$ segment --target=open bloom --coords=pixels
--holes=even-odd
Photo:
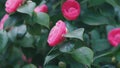
[[[62,5],[62,13],[65,18],[69,20],[76,20],[80,14],[80,4],[75,0],[69,0],[65,1]]]
[[[5,9],[7,13],[12,13],[16,11],[19,6],[21,6],[21,4],[25,1],[23,0],[7,0],[6,5],[5,3],[6,8]]]
[[[33,10],[38,13],[39,12],[43,12],[47,13],[48,12],[48,8],[46,4],[45,4],[38,6]]]
[[[120,28],[114,28],[116,29],[112,29],[108,34],[108,40],[112,46],[113,45],[114,47],[118,46],[119,43],[120,45]]]
[[[1,18],[0,25],[0,30],[2,30],[5,22],[8,18],[10,16],[7,14],[6,13],[2,19]]]
[[[50,46],[55,46],[60,43],[65,39],[63,36],[63,35],[67,33],[67,31],[66,24],[61,20],[59,20],[53,28],[52,28],[48,37],[48,40],[47,40]]]

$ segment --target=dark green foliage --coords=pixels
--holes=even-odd
[[[120,0],[76,0],[80,3],[81,7],[81,13],[77,20],[73,21],[69,21],[64,18],[61,11],[61,7],[62,3],[66,0],[35,0],[29,1],[25,0],[28,2],[25,2],[22,6],[18,8],[16,12],[11,14],[7,20],[4,25],[4,30],[0,30],[0,68],[52,68],[120,68],[120,48],[119,46],[115,48],[110,45],[107,39],[107,35],[110,30],[117,27],[120,27]],[[58,20],[63,20],[66,24],[68,29],[68,33],[63,37],[66,37],[65,41],[54,47],[50,47],[47,42],[47,39],[49,32]],[[39,12],[41,13],[35,13],[34,10],[35,7],[42,3],[46,3],[49,9],[47,13]],[[5,4],[6,0],[0,0],[0,20],[1,20],[5,13]],[[26,56],[27,61],[26,61],[22,59],[23,54],[24,55]],[[66,66],[60,66],[59,62],[63,62]],[[31,58],[32,58],[31,62],[27,62]]]

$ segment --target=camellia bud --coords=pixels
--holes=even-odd
[[[67,31],[66,24],[61,20],[59,20],[53,28],[52,28],[48,37],[48,40],[47,40],[50,46],[55,46],[60,43],[65,39],[63,36],[63,35],[67,33]]]
[[[5,9],[7,13],[12,13],[16,11],[19,6],[20,8],[21,4],[25,1],[23,0],[7,0],[6,4],[5,5],[6,8]]]
[[[69,20],[76,20],[80,14],[80,4],[75,0],[69,0],[65,1],[62,5],[62,13],[65,18]]]
[[[66,68],[66,63],[61,61],[58,63],[59,68]]]
[[[108,34],[108,40],[112,46],[116,47],[117,46],[120,44],[120,28],[114,28],[116,29],[112,29]]]
[[[0,22],[0,30],[2,30],[5,22],[8,18],[10,16],[7,14],[6,13]]]
[[[46,4],[42,4],[44,5],[37,6],[34,10],[37,14],[39,12],[43,12],[47,13],[48,12],[48,8]]]

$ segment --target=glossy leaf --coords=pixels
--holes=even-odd
[[[20,39],[16,41],[17,44],[23,47],[34,47],[33,44],[34,40],[32,36],[28,33],[27,33],[24,38]]]
[[[8,37],[6,31],[0,30],[0,53],[4,50],[6,46],[8,41]]]
[[[92,50],[87,47],[83,47],[79,48],[75,50],[71,53],[71,56],[78,62],[89,66],[93,61],[93,56],[94,54]]]
[[[80,63],[76,62],[72,61],[74,62],[70,62],[70,67],[73,68],[85,68],[85,66]]]
[[[36,13],[36,15],[34,12],[34,21],[39,24],[48,28],[49,28],[49,18],[48,14],[41,12],[40,13]]]
[[[25,25],[20,25],[22,26],[19,26],[12,28],[13,29],[9,31],[8,34],[9,39],[13,42],[14,41],[17,39],[19,39],[23,38],[26,33],[27,30]]]
[[[110,4],[114,7],[118,6],[115,0],[106,0],[106,2]]]
[[[109,44],[108,40],[104,39],[98,39],[96,40],[91,40],[92,44],[92,48],[96,51],[102,51],[110,48],[110,44]]]
[[[89,0],[90,5],[93,6],[100,5],[104,3],[106,1],[104,0]]]
[[[74,46],[74,44],[70,43],[65,43],[65,44],[61,46],[59,50],[62,52],[68,53],[73,50]]]
[[[23,38],[25,35],[27,31],[26,25],[20,25],[22,26],[18,26],[17,29],[17,38]]]
[[[92,40],[96,40],[100,38],[100,35],[98,31],[97,30],[93,30],[90,32],[91,38]]]
[[[58,66],[54,65],[46,65],[45,68],[60,68]]]
[[[60,55],[58,54],[51,54],[53,55],[49,55],[45,57],[44,65],[45,65],[52,60],[58,56]]]
[[[34,24],[32,25],[27,25],[27,29],[30,34],[35,35],[40,35],[41,33],[41,26],[38,24]]]
[[[95,25],[102,25],[109,24],[109,21],[106,17],[98,15],[86,15],[86,16],[82,18],[82,20],[85,24],[97,26]]]
[[[10,50],[8,54],[10,54],[6,57],[9,57],[8,61],[10,61],[12,63],[16,61],[18,61],[18,59],[20,59],[22,55],[22,53],[20,49],[20,48],[13,46],[10,47],[11,51]]]
[[[25,65],[21,68],[38,68],[36,66],[32,64],[27,64],[29,65]]]
[[[107,28],[106,29],[107,33],[111,30],[115,28],[114,26],[110,25],[109,25],[105,27]]]
[[[8,38],[11,40],[9,41],[13,41],[12,42],[16,40],[17,32],[17,28],[16,27],[14,28],[8,32]]]
[[[6,20],[4,25],[4,29],[9,28],[13,26],[17,23],[18,20],[17,17],[13,16],[9,16],[7,20]]]
[[[83,40],[83,38],[84,28],[80,28],[75,30],[71,32],[70,32],[63,36],[70,38],[76,38],[82,40]]]
[[[27,14],[31,16],[32,16],[33,11],[36,5],[35,3],[31,1],[27,1],[27,3],[26,4],[22,6],[17,9],[18,12]]]

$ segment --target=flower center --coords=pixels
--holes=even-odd
[[[68,12],[71,13],[76,13],[77,11],[77,9],[73,7],[72,7],[68,9]]]

